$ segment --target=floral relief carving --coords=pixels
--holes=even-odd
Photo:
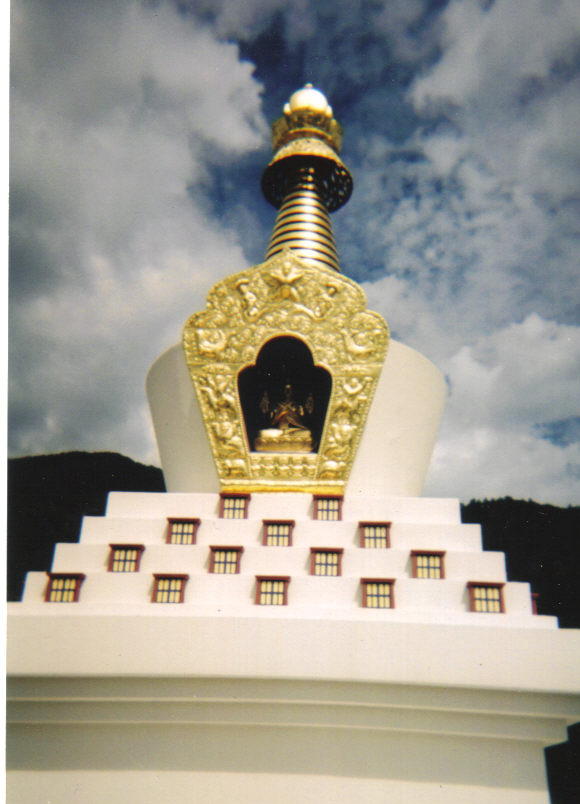
[[[376,313],[367,310],[364,292],[355,282],[331,270],[311,265],[287,249],[266,262],[223,280],[210,290],[206,309],[191,316],[185,324],[183,342],[187,364],[197,396],[220,478],[223,486],[257,488],[264,487],[311,488],[322,480],[324,486],[343,487],[351,468],[388,345],[389,334],[386,322]],[[254,364],[262,345],[278,336],[294,336],[304,341],[312,353],[315,363],[331,372],[333,383],[324,429],[318,453],[296,454],[261,453],[251,452],[247,440],[237,386],[238,373],[247,366]]]

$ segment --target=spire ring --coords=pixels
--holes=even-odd
[[[268,165],[263,174],[261,186],[266,200],[276,208],[280,208],[286,196],[295,186],[297,177],[305,169],[310,167],[314,168],[317,188],[321,199],[329,212],[333,212],[341,207],[349,200],[353,186],[352,177],[346,168],[340,163],[332,159],[320,156],[306,155],[293,155],[274,161]]]

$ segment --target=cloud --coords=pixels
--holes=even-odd
[[[507,494],[568,503],[579,501],[578,434],[573,424],[580,412],[578,377],[578,267],[580,148],[576,135],[580,110],[580,66],[579,9],[575,3],[526,3],[492,3],[450,3],[439,19],[441,57],[417,73],[407,93],[420,122],[402,147],[376,135],[363,157],[355,219],[345,224],[353,238],[348,253],[354,257],[357,228],[374,275],[365,284],[371,306],[385,314],[397,336],[424,352],[445,370],[451,385],[450,401],[431,473],[430,492],[451,495],[456,487],[462,497]],[[379,212],[363,217],[365,203]]]
[[[580,362],[580,328],[554,324],[534,314],[529,316],[520,324],[515,324],[478,339],[473,347],[463,346],[447,363],[453,394],[464,401],[453,411],[456,422],[472,422],[474,418],[487,424],[495,423],[503,427],[526,427],[530,424],[571,417],[577,414],[580,403],[580,378],[576,370]]]
[[[460,496],[461,500],[498,498],[509,496],[518,499],[533,499],[540,502],[564,506],[577,504],[580,479],[580,448],[578,443],[562,448],[545,441],[510,430],[504,431],[495,427],[478,429],[454,436],[443,433],[436,447],[424,493],[429,496],[442,497]]]
[[[115,448],[141,457],[154,455],[142,388],[146,367],[160,351],[178,339],[182,322],[201,302],[213,279],[246,265],[237,236],[210,212],[211,163],[235,160],[264,146],[268,132],[261,113],[260,86],[234,44],[221,42],[193,20],[184,21],[169,5],[145,6],[138,3],[116,3],[80,9],[68,3],[21,2],[14,11],[12,128],[13,134],[12,246],[14,259],[12,291],[12,398],[16,416],[11,431],[12,448],[16,453],[82,448]]]
[[[450,495],[452,486],[461,488],[464,496],[489,498],[508,495],[565,504],[577,498],[580,487],[580,439],[574,436],[574,423],[580,412],[580,328],[546,321],[537,315],[530,315],[520,324],[514,324],[478,339],[472,347],[464,346],[449,359],[444,366],[450,387],[448,409],[429,479],[430,493]],[[548,439],[555,423],[561,432],[566,423],[570,438]]]
[[[445,25],[442,40],[445,54],[430,71],[416,79],[411,90],[411,97],[416,108],[424,114],[435,116],[445,113],[452,121],[463,147],[452,137],[432,138],[433,156],[444,151],[443,144],[450,144],[456,156],[476,152],[508,180],[515,180],[529,192],[554,201],[577,194],[578,163],[570,173],[580,149],[575,132],[580,116],[580,6],[564,0],[498,0],[488,8],[476,2],[451,3],[443,18]],[[439,166],[445,170],[445,164],[439,160]]]

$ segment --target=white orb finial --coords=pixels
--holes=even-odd
[[[294,112],[300,109],[308,109],[332,117],[332,110],[324,94],[318,90],[314,88],[312,84],[306,84],[303,88],[293,93],[285,107],[284,111]]]

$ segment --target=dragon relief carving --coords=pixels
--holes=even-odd
[[[231,477],[241,477],[247,472],[246,450],[237,408],[237,397],[234,380],[226,367],[225,372],[220,372],[220,367],[216,365],[217,373],[198,374],[198,389],[203,399],[202,408],[211,412],[208,417],[204,417],[212,446],[217,462],[220,476]]]
[[[191,316],[184,327],[183,342],[187,364],[197,396],[222,485],[240,488],[278,487],[310,490],[318,484],[341,488],[348,478],[388,345],[388,326],[379,314],[367,310],[364,292],[355,282],[331,270],[311,265],[287,249],[266,262],[220,281],[209,293],[206,309]],[[331,372],[333,381],[319,453],[289,454],[250,452],[237,387],[239,370],[255,363],[259,351],[266,342],[278,336],[296,336],[307,344],[316,363]]]

